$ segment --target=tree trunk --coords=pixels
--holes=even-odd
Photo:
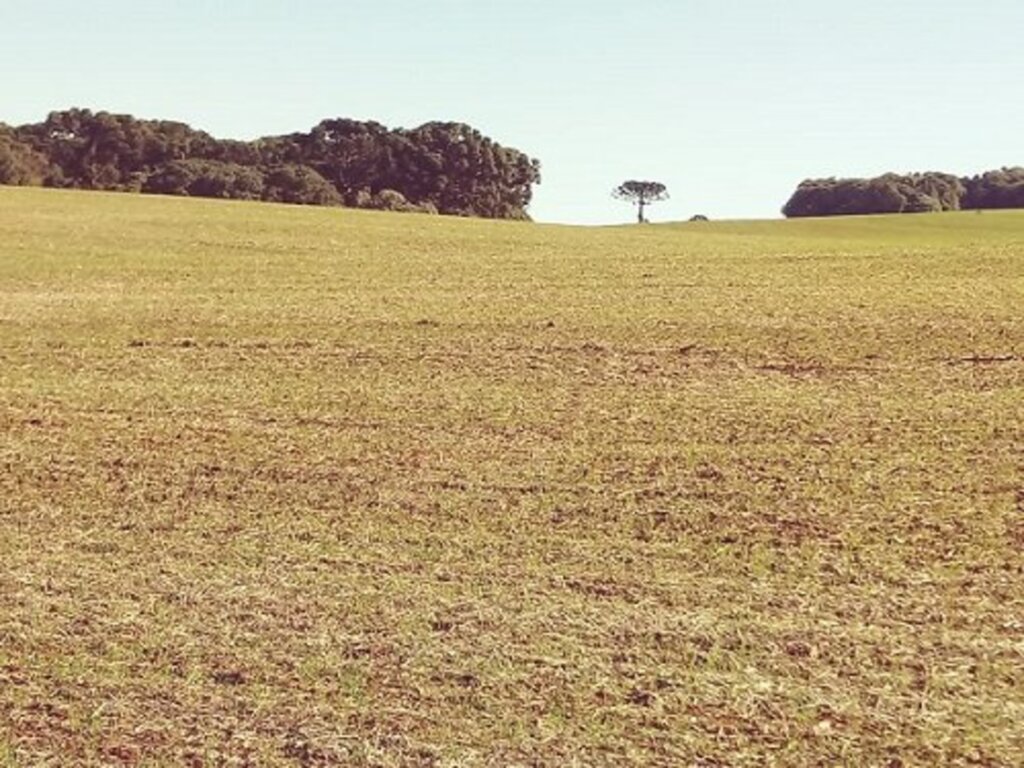
[[[638,223],[641,224],[645,223],[644,213],[644,209],[646,202],[641,196],[638,202]]]

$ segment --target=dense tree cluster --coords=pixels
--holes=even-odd
[[[20,141],[14,130],[0,123],[0,184],[20,186],[40,186],[50,177],[51,166],[47,158],[34,150],[27,144]]]
[[[802,182],[782,210],[786,217],[824,216],[893,213],[912,213],[969,209],[1008,208],[1024,208],[1024,168],[1018,167],[988,172],[974,177],[962,178],[942,173],[928,173],[901,175],[891,173],[872,179],[813,179]]]
[[[179,122],[137,119],[131,116],[73,109],[51,113],[44,122],[12,128],[0,124],[0,184],[30,185],[255,200],[318,205],[331,205],[526,220],[533,185],[540,182],[539,162],[517,150],[501,146],[466,124],[434,121],[413,129],[389,129],[379,123],[340,119],[325,120],[308,132],[263,138],[250,142],[219,140]]]
[[[964,179],[965,191],[962,207],[969,209],[991,209],[1024,208],[1024,167],[1011,167],[987,172],[977,176]]]

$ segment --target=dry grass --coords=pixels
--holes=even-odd
[[[245,204],[0,189],[0,765],[692,766],[1008,766],[1024,764],[1024,214],[994,213],[849,220],[578,229]]]

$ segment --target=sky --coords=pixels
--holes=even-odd
[[[1024,162],[1024,3],[1020,0],[507,0],[172,0],[0,0],[0,121],[12,124],[42,121],[49,111],[75,106],[186,122],[219,137],[245,139],[309,129],[327,116],[372,119],[393,127],[411,127],[433,120],[467,122],[499,142],[541,159],[543,179],[529,211],[539,221],[587,224],[627,222],[636,216],[628,204],[611,199],[610,190],[628,178],[664,182],[672,198],[648,209],[651,220],[679,220],[699,213],[714,218],[774,218],[794,188],[803,178],[933,170],[967,174]]]

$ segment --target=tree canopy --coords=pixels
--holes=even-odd
[[[645,223],[646,219],[644,215],[645,207],[650,204],[668,199],[669,195],[664,184],[653,181],[626,180],[612,191],[612,196],[618,199],[630,202],[638,207],[638,223]]]
[[[390,129],[380,124],[340,118],[324,120],[308,132],[266,137],[251,142],[220,140],[178,121],[148,120],[85,109],[52,112],[44,122],[11,128],[0,124],[0,183],[273,201],[299,204],[351,206],[509,219],[527,219],[533,185],[540,183],[540,163],[518,150],[502,146],[465,123],[431,122],[413,129]]]
[[[932,172],[901,175],[892,173],[870,179],[812,179],[802,182],[783,208],[784,216],[793,217],[894,213],[914,213],[968,209],[1024,207],[1024,167],[992,171],[973,177],[959,178],[950,174]]]
[[[50,172],[50,165],[47,158],[19,139],[12,129],[0,123],[0,184],[18,186],[35,186],[43,184]]]

